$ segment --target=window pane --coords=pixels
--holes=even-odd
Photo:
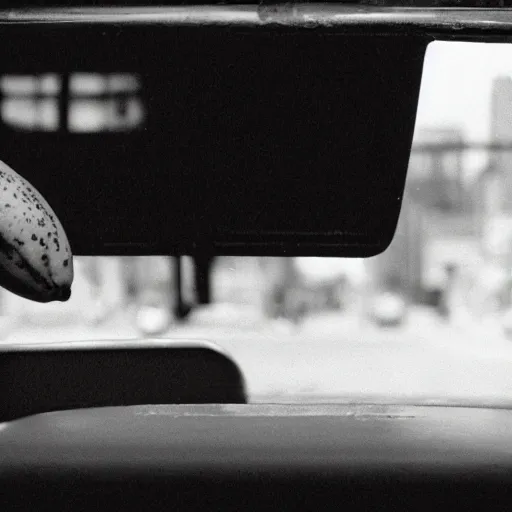
[[[139,76],[127,73],[117,73],[104,75],[89,73],[75,73],[71,76],[70,83],[70,91],[72,95],[90,95],[111,94],[133,92],[139,91],[140,83]]]
[[[41,76],[40,77],[39,90],[42,94],[53,95],[59,94],[61,90],[61,77],[55,74],[46,74]]]
[[[135,92],[139,90],[140,84],[139,78],[135,75],[127,74],[112,74],[109,78],[109,92],[113,93],[126,92]]]
[[[70,91],[72,95],[88,95],[103,94],[108,91],[108,84],[106,76],[98,74],[86,73],[74,73],[70,78]]]
[[[53,131],[57,130],[59,126],[59,122],[58,103],[56,99],[41,99],[37,102],[38,116],[38,127],[44,130]]]
[[[10,76],[8,75],[1,78],[1,87],[3,95],[31,95],[35,94],[37,90],[35,77],[31,76]]]
[[[4,95],[17,96],[23,96],[40,94],[47,95],[54,95],[60,92],[61,86],[60,77],[55,74],[47,73],[47,74],[31,76],[15,75],[6,75],[1,77],[0,82],[2,92]]]
[[[51,99],[40,99],[36,100],[32,99],[7,98],[2,101],[1,110],[2,121],[7,124],[21,129],[32,130],[55,131],[58,127],[58,107],[57,100]]]
[[[132,98],[125,100],[114,100],[114,102],[117,113],[115,119],[117,130],[130,129],[134,129],[142,125],[144,121],[145,113],[141,101],[137,98]]]

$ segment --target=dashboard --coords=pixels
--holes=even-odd
[[[10,507],[47,503],[59,507],[74,503],[76,507],[89,507],[99,500],[110,507],[138,505],[149,509],[164,508],[223,510],[302,509],[374,509],[397,510],[446,505],[456,508],[507,506],[512,475],[512,412],[506,409],[465,407],[370,405],[203,404],[199,405],[147,405],[78,409],[29,416],[0,424],[0,486]]]

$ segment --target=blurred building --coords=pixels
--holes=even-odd
[[[477,182],[475,191],[478,198],[478,216],[480,220],[480,231],[482,242],[482,251],[487,260],[503,261],[506,265],[511,261],[512,245],[512,150],[491,152],[489,159],[489,164]],[[500,77],[494,80],[492,93],[491,112],[491,142],[497,142],[512,145],[512,79],[508,77]]]
[[[423,209],[413,199],[411,195],[406,192],[402,202],[400,215],[394,237],[389,247],[382,254],[368,259],[366,263],[373,293],[378,293],[386,291],[391,291],[399,293],[407,297],[410,302],[417,302],[421,296],[421,282],[424,246]]]
[[[459,128],[422,128],[415,131],[414,142],[408,172],[408,188],[413,199],[424,206],[429,210],[435,209],[447,212],[463,211],[471,207],[471,197],[466,192],[464,177],[463,156],[462,151],[446,150],[443,146],[462,146],[464,142],[463,134]],[[419,150],[424,146],[429,146],[429,150]]]
[[[512,78],[508,77],[497,77],[493,83],[491,105],[491,142],[512,143]],[[499,196],[493,199],[499,199],[500,206],[508,211],[512,211],[512,195],[510,192],[512,185],[512,150],[508,151],[493,152],[490,156],[490,168],[499,171],[502,175],[502,182],[505,188]]]
[[[498,303],[503,307],[511,304],[512,250],[512,150],[493,151],[489,156],[489,164],[475,184],[476,210],[479,221],[479,229],[480,249],[484,262],[486,274],[492,274],[500,277],[495,279],[496,283],[490,292],[498,296]],[[512,79],[508,77],[499,77],[494,80],[492,91],[491,106],[491,142],[495,142],[512,145]]]
[[[464,138],[461,130],[457,128],[433,128],[416,130],[410,161],[402,209],[395,236],[389,248],[382,254],[370,260],[372,278],[375,290],[395,290],[405,295],[413,302],[430,301],[429,294],[433,291],[439,296],[446,284],[447,276],[446,269],[452,267],[467,267],[475,264],[478,256],[478,225],[474,219],[475,199],[470,182],[466,177],[463,152]]]
[[[500,226],[500,231],[504,234],[507,224],[512,224],[512,150],[492,152],[489,159],[489,165],[478,181],[479,203],[479,211],[482,222],[483,233],[492,231],[494,223]],[[491,141],[506,144],[512,144],[512,79],[508,77],[500,77],[494,80],[492,93],[491,112]]]

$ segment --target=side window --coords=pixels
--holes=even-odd
[[[65,131],[79,133],[112,132],[132,131],[142,126],[145,116],[144,106],[140,96],[141,83],[137,75],[125,73],[99,74],[95,73],[73,73],[69,75],[49,74],[39,75],[3,75],[0,80],[0,90],[2,95],[0,112],[3,123],[17,130],[34,131]]]

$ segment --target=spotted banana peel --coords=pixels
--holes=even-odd
[[[0,286],[17,295],[36,302],[45,303],[56,301],[67,301],[70,297],[73,278],[73,257],[67,236],[58,218],[46,200],[36,188],[6,164],[0,160],[0,190],[1,194],[0,209]]]

